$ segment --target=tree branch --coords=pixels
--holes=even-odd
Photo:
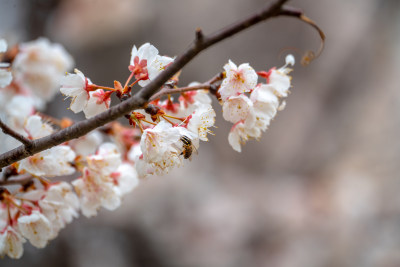
[[[20,134],[12,129],[7,125],[0,119],[0,128],[2,129],[3,133],[8,135],[14,138],[24,144],[24,145],[29,147],[31,145],[32,141],[29,139]]]
[[[222,79],[223,77],[223,73],[219,73],[219,74],[215,76],[211,79],[208,81],[204,83],[191,86],[176,88],[164,88],[162,89],[158,92],[153,95],[149,100],[150,101],[156,100],[165,95],[190,91],[206,89],[204,90],[215,90],[214,94],[217,90],[213,87],[217,88],[216,85],[213,86],[214,83]]]
[[[282,13],[282,5],[289,0],[273,0],[266,6],[248,17],[219,30],[209,35],[205,35],[197,33],[197,37],[190,47],[162,72],[150,83],[129,99],[112,107],[108,110],[92,118],[82,121],[48,136],[33,141],[29,150],[22,146],[16,148],[1,155],[0,156],[0,168],[4,167],[34,154],[63,143],[70,140],[84,135],[93,130],[126,114],[135,109],[143,107],[154,93],[161,88],[163,84],[202,51],[215,44],[269,18],[287,14]]]

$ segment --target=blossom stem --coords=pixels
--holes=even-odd
[[[7,196],[6,200],[8,204],[11,204],[17,208],[21,211],[26,214],[29,214],[29,210],[28,210],[22,206],[17,204],[14,200],[14,199],[9,196]]]
[[[167,95],[175,93],[180,93],[189,91],[200,90],[204,89],[209,90],[211,89],[211,85],[209,84],[199,84],[201,85],[197,85],[188,87],[184,87],[172,89],[163,89],[157,93],[153,95],[150,99],[150,101],[152,101],[161,97],[165,95]]]
[[[126,82],[124,86],[125,89],[128,85],[130,81],[134,75],[134,74],[132,71]]]
[[[163,118],[165,116],[166,117],[178,120],[183,121],[187,120],[185,119],[187,118],[181,118],[172,116],[165,114],[164,113]]]
[[[46,179],[42,177],[36,176],[32,176],[35,178],[39,180],[42,185],[46,188],[50,185],[51,182]]]
[[[140,81],[142,79],[137,79],[136,81],[129,85],[131,87]]]
[[[172,124],[173,127],[175,124],[176,123],[174,123],[168,119],[167,119],[165,115],[160,116],[165,120],[171,124]]]
[[[154,125],[158,125],[156,123],[148,121],[149,120],[141,119],[141,121]]]
[[[139,121],[138,125],[140,129],[142,134],[143,134],[144,130],[143,129],[142,123],[140,122]]]
[[[11,225],[12,221],[12,219],[10,209],[10,205],[7,200],[6,204],[7,208],[8,225]]]
[[[117,89],[109,87],[103,86],[95,85],[93,86],[97,89],[102,89],[112,91],[119,91]]]

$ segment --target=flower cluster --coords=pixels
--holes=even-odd
[[[207,141],[215,122],[216,113],[212,106],[211,95],[215,95],[222,105],[222,115],[224,119],[234,124],[228,136],[229,143],[237,151],[241,151],[241,145],[250,138],[259,138],[267,128],[279,109],[284,105],[282,99],[287,96],[290,87],[289,66],[294,64],[294,58],[289,55],[286,59],[286,65],[281,68],[257,72],[249,64],[235,65],[231,60],[223,67],[225,71],[205,84],[194,82],[183,88],[178,87],[180,73],[171,78],[160,90],[159,97],[145,104],[142,108],[125,115],[126,125],[115,122],[110,123],[97,130],[78,138],[40,152],[13,164],[3,173],[3,181],[11,180],[21,186],[17,188],[0,187],[0,256],[7,255],[12,258],[22,257],[24,242],[28,241],[40,249],[57,236],[58,232],[81,213],[87,217],[95,216],[101,207],[112,211],[121,205],[123,197],[137,186],[140,179],[153,175],[162,175],[192,159],[199,149],[200,141]],[[129,76],[123,86],[118,80],[110,87],[95,84],[79,70],[65,74],[65,70],[72,68],[73,60],[63,48],[44,39],[18,45],[17,50],[7,50],[6,42],[0,39],[0,119],[14,131],[30,142],[53,134],[56,130],[70,126],[73,122],[68,119],[57,119],[38,112],[47,101],[51,100],[58,88],[62,94],[71,99],[70,108],[75,113],[83,111],[86,118],[90,118],[110,108],[112,94],[122,101],[132,96],[134,85],[146,86],[173,62],[174,58],[159,55],[158,50],[148,42],[138,48],[133,46],[128,68]],[[10,136],[1,134],[1,152],[15,148],[20,142]],[[257,83],[258,76],[265,78],[267,83]],[[78,178],[67,182],[71,175]],[[180,93],[174,100],[172,93]],[[61,177],[62,181],[56,181],[56,177]],[[5,57],[8,62],[2,62]]]
[[[231,61],[224,66],[226,73],[226,77],[222,82],[219,92],[221,96],[221,103],[223,107],[223,116],[225,120],[234,123],[228,137],[229,143],[235,151],[241,152],[241,144],[243,144],[250,138],[257,139],[261,137],[262,132],[266,130],[270,123],[278,111],[284,107],[285,103],[280,98],[287,97],[290,86],[291,77],[287,75],[291,70],[286,66],[294,64],[294,58],[291,54],[286,57],[286,64],[279,69],[273,68],[267,72],[263,71],[257,73],[249,64],[242,64],[238,67]],[[257,83],[258,75],[267,79],[267,83]]]

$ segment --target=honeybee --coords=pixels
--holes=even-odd
[[[197,153],[197,151],[190,138],[184,135],[182,135],[180,139],[182,141],[183,145],[183,149],[180,155],[183,155],[184,159],[189,159],[191,156],[193,152],[194,149]]]

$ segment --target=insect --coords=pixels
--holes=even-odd
[[[184,135],[182,135],[180,139],[182,141],[183,145],[183,149],[180,155],[183,155],[184,159],[187,159],[191,157],[193,150],[197,151],[195,147],[192,143],[192,140],[188,137]]]

